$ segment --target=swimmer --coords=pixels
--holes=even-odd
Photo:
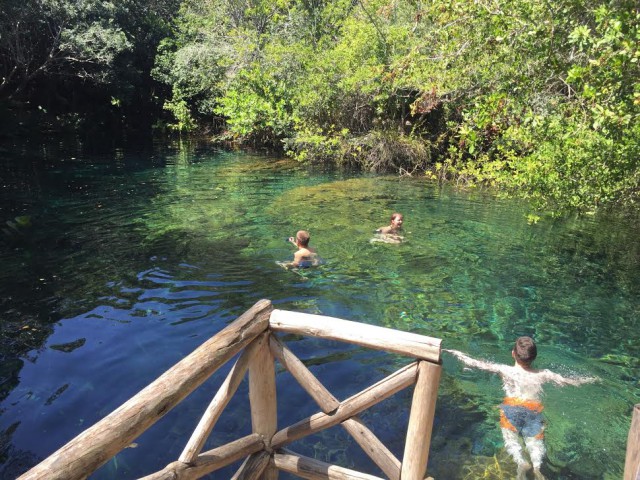
[[[404,237],[400,235],[403,223],[403,215],[399,213],[393,213],[390,221],[390,225],[381,227],[375,230],[376,235],[370,241],[370,243],[380,242],[383,243],[391,243],[395,244],[402,243]]]
[[[544,439],[544,422],[542,414],[543,406],[541,402],[543,384],[552,383],[561,386],[576,386],[597,381],[598,377],[564,377],[549,370],[537,370],[531,366],[537,355],[537,348],[534,340],[527,336],[518,338],[512,351],[515,365],[511,366],[473,359],[460,351],[443,349],[456,357],[467,366],[498,374],[501,378],[506,396],[500,407],[500,423],[506,450],[517,464],[517,480],[524,480],[532,466],[535,480],[545,480],[540,470],[545,451]],[[522,437],[531,463],[525,460],[519,438]]]
[[[402,228],[403,220],[403,215],[399,213],[393,213],[390,221],[390,225],[378,228],[375,233],[386,234],[399,234]]]
[[[294,254],[293,262],[281,263],[281,265],[286,268],[306,268],[311,266],[315,266],[319,264],[319,258],[315,250],[309,247],[310,236],[307,231],[302,230],[297,232],[296,237],[289,237],[288,241],[297,247],[298,249]]]

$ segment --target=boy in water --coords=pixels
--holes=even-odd
[[[531,366],[537,355],[536,343],[529,337],[523,336],[516,340],[512,353],[515,362],[514,366],[498,364],[474,359],[459,351],[453,350],[444,350],[455,356],[467,366],[491,372],[500,375],[506,396],[500,407],[500,423],[506,450],[517,464],[517,480],[525,480],[528,471],[533,467],[535,480],[545,480],[540,470],[545,451],[544,438],[544,423],[542,415],[543,406],[541,400],[543,383],[553,383],[560,386],[571,385],[575,386],[596,381],[597,377],[586,377],[568,378],[547,370],[537,370]],[[523,438],[531,463],[525,460],[519,438]]]
[[[319,261],[318,256],[314,249],[309,248],[310,234],[306,231],[302,230],[297,232],[296,237],[289,237],[288,241],[296,246],[298,249],[294,254],[294,260],[284,265],[287,267],[304,268],[317,265]]]

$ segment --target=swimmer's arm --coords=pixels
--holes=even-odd
[[[494,373],[502,374],[504,365],[494,363],[475,359],[457,350],[443,349],[443,351],[449,352],[457,358],[467,366],[487,371]]]
[[[565,377],[559,374],[552,372],[548,370],[543,370],[541,373],[545,381],[554,383],[560,386],[578,386],[589,383],[593,383],[598,381],[601,379],[598,377]]]

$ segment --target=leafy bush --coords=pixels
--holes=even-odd
[[[279,146],[299,161],[347,164],[374,171],[425,172],[427,177],[464,186],[488,186],[529,198],[540,211],[592,210],[609,205],[634,205],[638,200],[640,78],[638,46],[640,15],[637,5],[629,0],[584,2],[560,0],[554,3],[526,0],[428,2],[377,0],[327,0],[312,2],[297,0],[253,0],[243,5],[224,0],[205,2],[185,1],[174,35],[157,57],[157,78],[172,85],[174,96],[167,106],[185,127],[197,115],[223,118],[221,136],[235,141]]]

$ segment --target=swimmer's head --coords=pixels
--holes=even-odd
[[[391,217],[391,225],[397,228],[401,227],[403,222],[403,215],[400,213],[393,213]]]
[[[522,336],[517,339],[514,346],[512,353],[515,360],[520,364],[526,366],[530,366],[537,356],[537,349],[536,345],[534,341],[531,337],[526,336]]]
[[[296,242],[300,244],[301,246],[306,247],[308,246],[310,240],[310,236],[308,232],[303,230],[297,232],[296,237]]]

